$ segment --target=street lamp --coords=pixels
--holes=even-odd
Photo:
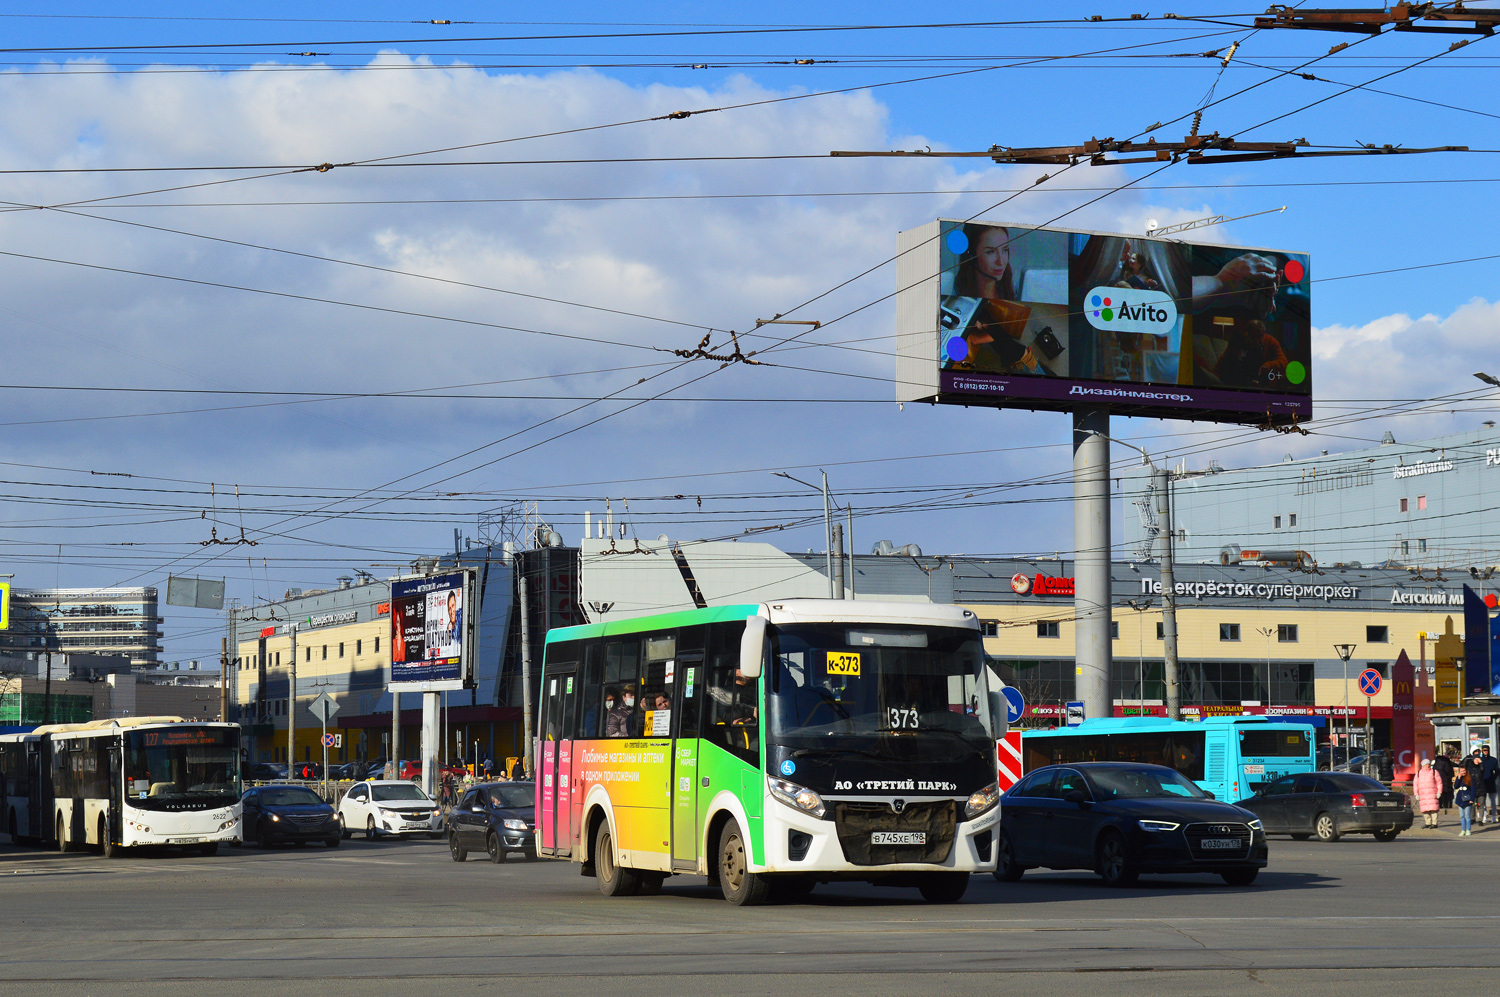
[[[1159,530],[1160,549],[1159,574],[1163,599],[1163,658],[1166,711],[1169,719],[1180,720],[1180,690],[1177,651],[1177,639],[1175,585],[1173,570],[1173,527],[1171,497],[1172,473],[1156,466],[1144,448],[1112,438],[1094,429],[1093,434],[1113,443],[1117,443],[1140,452],[1143,457],[1143,463],[1150,471],[1151,488],[1156,494],[1156,511],[1163,517]]]
[[[836,588],[833,567],[833,539],[831,515],[832,507],[828,488],[826,472],[820,472],[822,483],[820,487],[784,472],[772,472],[773,475],[792,481],[821,492],[824,502],[826,554],[826,568],[829,582],[830,598],[843,599],[843,593]],[[854,589],[854,580],[852,514],[852,505],[846,506],[847,520],[847,540],[850,560],[849,567],[849,588],[852,597]]]
[[[1272,673],[1270,657],[1270,638],[1276,632],[1274,628],[1266,627],[1259,627],[1255,630],[1265,638],[1267,679],[1266,694],[1266,701],[1267,713],[1269,713],[1269,708],[1272,704]]]
[[[1349,747],[1350,729],[1348,705],[1348,664],[1357,645],[1353,644],[1338,644],[1333,645],[1344,665],[1344,705],[1346,760]],[[1332,761],[1332,754],[1330,760],[1330,768]]]

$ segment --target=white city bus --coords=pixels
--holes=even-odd
[[[12,842],[25,842],[69,851],[88,845],[98,845],[106,856],[116,855],[119,849],[147,845],[189,845],[204,854],[214,854],[220,842],[241,841],[240,770],[240,728],[236,724],[188,722],[176,717],[140,717],[38,727],[33,733],[0,736],[0,797],[5,828]]]

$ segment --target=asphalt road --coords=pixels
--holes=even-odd
[[[1251,888],[1228,888],[1215,877],[1145,877],[1137,888],[1109,891],[1085,873],[1030,873],[1017,885],[978,876],[960,905],[928,906],[914,891],[841,884],[822,887],[805,901],[752,909],[734,909],[694,878],[671,879],[658,898],[607,899],[569,863],[515,860],[497,867],[480,858],[456,865],[441,841],[348,841],[340,848],[226,849],[213,859],[170,852],[106,860],[95,854],[63,855],[0,845],[0,994],[203,994],[435,995],[442,994],[759,995],[1053,993],[1062,990],[1128,995],[1311,993],[1373,997],[1470,983],[1490,989],[1500,961],[1500,827],[1488,826],[1461,840],[1452,829],[1410,832],[1385,845],[1363,835],[1331,844],[1272,838],[1270,867]]]

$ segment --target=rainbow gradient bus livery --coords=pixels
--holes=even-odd
[[[804,894],[821,882],[855,880],[917,887],[930,902],[956,902],[973,874],[994,869],[993,832],[999,814],[995,755],[997,682],[986,667],[977,618],[966,609],[928,604],[799,599],[759,604],[714,607],[552,630],[547,634],[537,726],[538,853],[579,863],[608,896],[655,893],[669,875],[702,875],[736,905]]]

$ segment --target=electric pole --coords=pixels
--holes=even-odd
[[[1174,532],[1171,497],[1171,472],[1151,465],[1157,512],[1161,517],[1160,578],[1163,597],[1163,641],[1167,715],[1172,720],[1181,720],[1181,700],[1178,653],[1175,588],[1173,572],[1173,552]]]
[[[533,775],[533,713],[531,667],[531,653],[529,619],[529,604],[527,579],[517,559],[521,630],[521,656],[523,691],[523,766],[527,775]]]
[[[296,673],[298,646],[297,641],[297,629],[295,623],[289,623],[291,645],[290,662],[288,674],[287,723],[288,751],[288,778],[292,777],[296,763],[295,754],[297,688],[297,677]]]

